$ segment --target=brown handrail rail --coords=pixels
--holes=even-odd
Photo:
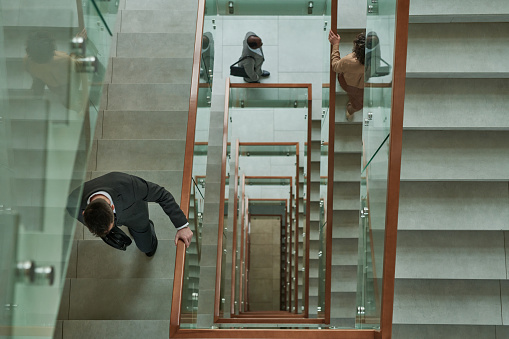
[[[203,30],[205,11],[205,0],[198,0],[198,9],[195,38],[191,84],[190,93],[190,99],[187,128],[187,132],[184,163],[180,206],[187,217],[189,214],[189,205],[191,192],[193,159],[198,99],[201,54]],[[185,244],[180,240],[177,245],[175,263],[174,279],[170,320],[170,337],[176,334],[180,327],[183,286],[185,254]]]
[[[311,177],[310,173],[311,167],[311,147],[312,125],[312,92],[311,85],[309,85],[308,90],[308,120],[307,143],[305,147],[307,147],[306,170],[308,174],[306,180],[306,244],[305,267],[305,275],[304,279],[306,283],[305,282],[304,297],[304,315],[307,319],[309,316],[309,281],[310,277],[309,273],[310,255],[310,207],[311,199],[310,201],[311,189]]]
[[[405,97],[406,66],[408,39],[409,13],[409,0],[397,0],[396,8],[395,51],[393,63],[394,67],[393,73],[392,106],[390,128],[388,177],[387,188],[385,230],[383,272],[381,323],[381,331],[380,338],[385,339],[391,339],[392,328],[394,293],[397,235],[400,183],[402,144],[404,107]]]
[[[234,208],[232,239],[232,257],[231,280],[230,308],[230,317],[235,314],[235,286],[236,288],[235,279],[236,256],[237,244],[237,236],[238,200],[238,189],[239,173],[238,169],[239,167],[239,153],[240,143],[238,139],[236,141],[235,168],[234,181]]]
[[[299,145],[297,142],[296,147],[296,167],[295,188],[296,186],[295,201],[296,204],[295,209],[295,254],[294,258],[295,262],[295,269],[294,273],[295,279],[295,294],[294,298],[295,308],[295,314],[298,314],[298,256],[299,234],[299,222],[298,218],[299,204]]]
[[[216,273],[215,293],[214,312],[214,323],[220,318],[220,295],[221,281],[222,259],[222,250],[224,226],[223,227],[224,219],[225,189],[226,178],[227,156],[228,134],[228,123],[229,91],[226,91],[224,104],[225,110],[223,121],[223,145],[221,167],[220,192],[219,221],[218,229],[217,248]],[[230,81],[228,77],[225,81],[226,83],[226,88],[228,88]]]
[[[332,241],[333,219],[333,206],[334,166],[334,155],[335,133],[335,116],[336,94],[336,74],[332,69],[332,65],[330,62],[329,75],[329,119],[328,162],[327,187],[327,212],[326,216],[327,220],[326,239],[326,267],[328,268],[332,267]],[[327,269],[325,273],[325,315],[326,323],[330,323],[331,303],[331,269]],[[337,15],[331,15],[331,28],[334,33],[337,33]],[[338,13],[338,5],[337,0],[331,2],[331,13]],[[330,54],[332,51],[332,45],[330,48]]]

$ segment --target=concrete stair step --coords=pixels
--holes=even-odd
[[[109,279],[82,278],[80,279],[71,279],[69,298],[69,320],[167,320],[170,314],[171,293],[168,293],[173,283],[173,279],[157,278]],[[97,297],[97,289],[102,290],[101,297]],[[119,301],[123,306],[130,305],[132,307],[119,307]]]
[[[194,43],[194,33],[118,33],[117,44],[117,52],[116,57],[139,58],[143,58],[149,56],[153,58],[187,58],[193,55]]]
[[[398,242],[396,268],[396,277],[410,279],[506,279],[506,264],[504,240],[504,231],[457,231],[423,230],[421,231],[398,231]]]
[[[505,180],[509,179],[509,174],[505,169],[509,167],[509,153],[508,148],[509,132],[495,131],[403,131],[403,145],[401,172],[401,180],[408,180]]]
[[[187,33],[194,30],[196,25],[196,16],[197,12],[194,8],[190,10],[148,9],[142,9],[138,10],[132,9],[122,10],[122,21],[121,32],[126,33]]]
[[[339,154],[342,153],[360,153],[362,150],[362,124],[336,124],[335,129],[335,135],[334,152]]]
[[[358,259],[358,239],[332,239],[332,265],[343,265],[353,266],[357,267]]]
[[[166,111],[170,110],[177,111],[184,111],[188,110],[189,104],[189,100],[190,84],[110,84],[108,87],[108,101],[107,110],[116,111]]]
[[[112,83],[127,84],[133,83],[140,84],[172,83],[175,84],[191,84],[192,62],[192,58],[151,58],[147,57],[133,58],[124,57],[122,58],[112,58],[112,65],[113,69],[112,78]]]
[[[358,211],[360,207],[360,182],[334,182],[333,195],[334,195],[333,208],[334,211],[343,210],[354,210]]]
[[[75,3],[67,1],[58,1],[60,4],[54,3],[47,4],[46,1],[43,6],[40,1],[32,1],[29,3],[14,2],[14,5],[18,4],[21,6],[17,8],[7,8],[2,10],[2,21],[4,26],[17,26],[37,28],[56,27],[78,27],[78,17]]]
[[[357,293],[357,265],[331,265],[331,292],[350,292]]]
[[[125,9],[130,10],[134,10],[138,9],[143,10],[169,10],[176,11],[183,10],[196,11],[197,7],[197,3],[193,2],[184,2],[177,0],[145,0],[141,3],[136,0],[126,0],[125,5]]]
[[[450,79],[446,78],[434,79],[406,79],[404,130],[413,129],[419,129],[423,130],[434,129],[439,130],[443,129],[494,130],[509,129],[509,122],[506,118],[506,107],[509,102],[507,95],[509,91],[509,79]]]
[[[434,23],[477,22],[505,22],[509,21],[509,4],[503,0],[497,0],[486,2],[469,2],[467,5],[464,1],[458,0],[450,0],[445,3],[439,0],[429,0],[425,2],[412,2],[409,13],[410,17],[410,23]]]
[[[416,339],[439,338],[459,339],[468,338],[503,339],[509,337],[509,326],[470,325],[439,325],[435,324],[431,325],[413,324],[394,324],[393,327],[392,338],[397,339],[402,339],[411,338]]]
[[[471,76],[478,77],[482,74],[486,77],[491,76],[500,78],[509,76],[509,64],[499,62],[501,56],[509,54],[509,45],[499,43],[506,38],[506,33],[509,29],[509,23],[454,23],[452,24],[413,24],[409,26],[407,65],[407,72],[424,75],[428,73],[447,73],[452,76],[467,77]],[[472,51],[490,50],[493,46],[500,46],[495,51],[482,58],[474,58],[465,50]],[[430,35],[440,37],[439,39],[429,39]]]
[[[340,210],[335,210],[337,211],[333,211],[333,238],[359,238],[359,210],[348,210],[344,211]]]
[[[445,231],[454,230],[458,231],[465,230],[473,231],[478,230],[490,231],[509,230],[507,223],[509,219],[509,195],[507,182],[473,181],[438,182],[415,181],[402,181],[400,187],[400,195],[399,218],[398,226],[400,230],[441,230]]]
[[[360,182],[361,172],[361,154],[357,153],[343,153],[341,154],[335,154],[334,159],[334,180],[344,182]]]
[[[95,136],[103,139],[147,139],[148,136],[152,139],[185,139],[187,128],[188,111],[105,111],[101,122],[102,132],[100,136]]]
[[[156,279],[172,279],[174,267],[176,249],[173,240],[165,240],[159,239],[157,253],[151,258],[148,257],[137,248],[134,242],[129,246],[125,252],[117,250],[107,245],[103,241],[87,240],[78,240],[77,249],[78,258],[87,258],[87,260],[78,260],[77,265],[76,278],[97,279],[123,279],[144,278],[148,277]],[[157,235],[160,227],[165,225],[155,225]],[[127,228],[121,227],[126,234],[129,234]]]
[[[395,279],[395,294],[393,324],[462,325],[502,325],[501,294],[506,296],[509,289],[509,281],[501,280],[453,279]]]
[[[331,318],[355,318],[356,314],[356,292],[331,292]]]
[[[182,170],[184,153],[185,140],[116,140],[98,140],[97,167],[97,171],[126,170]]]

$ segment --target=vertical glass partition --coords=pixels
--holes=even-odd
[[[359,258],[357,308],[356,328],[373,328],[378,329],[380,325],[381,300],[385,229],[385,225],[389,146],[388,141],[390,132],[392,84],[393,59],[395,40],[395,30],[396,0],[380,2],[374,2],[368,1],[368,10],[366,36],[366,57],[363,120],[363,146],[361,192],[361,209],[359,247]]]
[[[111,41],[111,30],[106,28],[115,26],[118,2],[99,3],[92,0],[81,1],[47,2],[0,1],[0,107],[0,182],[1,186],[0,205],[0,222],[3,234],[1,240],[9,242],[3,245],[0,259],[2,269],[0,286],[2,297],[0,334],[11,337],[34,336],[45,338],[52,338],[64,282],[76,221],[68,212],[76,210],[76,202],[68,201],[68,194],[83,182],[102,91],[102,83],[108,60]]]

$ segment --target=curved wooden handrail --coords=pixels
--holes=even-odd
[[[185,152],[180,206],[187,217],[189,214],[189,207],[191,192],[193,160],[196,123],[198,101],[199,83],[201,55],[202,41],[205,11],[205,0],[198,0],[198,9],[195,38],[190,95]],[[172,301],[170,319],[170,337],[176,334],[180,327],[183,286],[185,258],[185,244],[180,240],[177,245],[175,263],[174,279],[172,297]]]
[[[332,267],[332,241],[333,219],[333,205],[334,197],[333,193],[334,179],[334,156],[335,134],[335,116],[336,94],[336,73],[332,69],[332,65],[330,62],[329,75],[329,130],[328,151],[327,198],[327,212],[326,216],[327,220],[326,251],[326,268]],[[326,269],[325,282],[325,315],[326,323],[330,323],[331,303],[332,294],[331,293],[331,269]],[[331,28],[334,33],[337,33],[337,15],[331,15]],[[331,13],[338,13],[338,4],[337,0],[331,2]],[[332,45],[330,48],[330,54],[332,51]]]
[[[239,155],[240,143],[238,139],[236,141],[235,168],[235,172],[234,193],[234,208],[233,226],[232,235],[232,257],[231,280],[231,285],[230,308],[230,318],[235,314],[235,274],[236,260],[237,240],[238,212],[238,198],[239,166]]]
[[[397,0],[396,9],[394,60],[391,118],[390,125],[389,156],[386,209],[383,269],[382,303],[380,327],[382,339],[391,339],[392,331],[395,274],[397,237],[401,164],[404,108],[408,37],[409,15],[410,0]]]
[[[226,86],[224,106],[223,127],[223,138],[222,142],[223,146],[222,154],[221,169],[220,187],[219,220],[218,228],[217,249],[216,272],[215,294],[214,309],[214,323],[220,318],[220,298],[221,282],[222,258],[223,246],[224,220],[225,192],[226,175],[227,159],[228,137],[229,102],[229,92],[230,78],[225,78]]]

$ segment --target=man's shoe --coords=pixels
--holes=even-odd
[[[154,255],[156,252],[158,244],[158,240],[156,234],[155,235],[155,230],[153,222],[150,219],[149,221],[151,228],[153,234],[155,239],[155,246],[153,250],[149,252],[145,252],[146,256],[150,257],[154,256]]]
[[[269,72],[265,70],[263,70],[261,76],[262,77],[266,77],[270,76],[270,72]]]
[[[153,254],[155,254],[157,249],[158,243],[157,237],[154,239],[156,240],[155,243],[155,247],[152,251],[148,252],[145,253],[147,257],[151,257],[155,255]]]

